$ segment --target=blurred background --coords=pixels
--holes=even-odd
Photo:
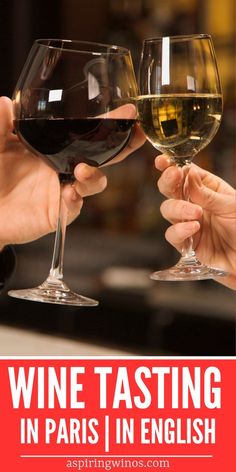
[[[162,199],[156,188],[158,174],[154,167],[155,150],[147,143],[122,163],[107,168],[108,186],[104,193],[86,199],[81,216],[68,229],[65,256],[65,277],[69,285],[81,293],[99,299],[101,304],[96,308],[69,308],[10,299],[5,292],[0,298],[0,355],[27,354],[117,354],[122,353],[156,355],[235,355],[235,293],[212,281],[180,283],[151,282],[148,276],[150,272],[175,262],[179,255],[165,242],[164,233],[167,227],[158,210]],[[34,39],[42,37],[76,39],[113,43],[131,48],[134,65],[137,72],[142,40],[147,37],[178,34],[207,33],[212,35],[217,55],[224,96],[224,113],[221,127],[213,141],[198,157],[197,164],[216,173],[234,186],[235,179],[235,0],[129,0],[0,0],[0,94],[11,96],[18,76]],[[35,286],[46,278],[50,266],[53,244],[53,234],[33,243],[16,247],[18,266],[9,287],[16,288]]]

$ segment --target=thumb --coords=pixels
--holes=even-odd
[[[13,124],[13,113],[12,104],[11,100],[7,97],[2,96],[1,98],[0,96],[0,151],[4,151],[6,143],[6,141],[9,135],[12,131]]]
[[[202,208],[215,214],[227,213],[228,210],[232,211],[232,203],[231,196],[224,194],[218,192],[204,185],[199,174],[194,167],[189,170],[188,177],[189,194],[191,202],[200,205]]]

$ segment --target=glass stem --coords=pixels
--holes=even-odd
[[[64,250],[66,230],[66,226],[68,213],[67,207],[64,200],[62,196],[62,183],[60,183],[60,187],[59,210],[59,215],[58,219],[55,239],[54,246],[53,256],[49,276],[47,281],[53,283],[63,282],[63,270]]]
[[[196,255],[193,246],[193,239],[194,238],[190,237],[184,241],[181,251],[181,262],[184,263],[184,261],[189,262],[192,260],[196,261]],[[190,163],[186,163],[183,167],[184,175],[184,179],[182,189],[182,199],[188,202],[190,201],[189,190],[188,179],[188,175],[190,168],[191,164]]]
[[[184,241],[183,246],[181,250],[181,254],[183,258],[188,259],[196,258],[195,257],[195,252],[193,248],[193,239],[191,236]]]

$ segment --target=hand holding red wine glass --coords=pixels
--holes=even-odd
[[[93,166],[100,166],[117,156],[128,143],[136,118],[135,98],[137,94],[136,82],[130,53],[127,49],[115,46],[79,41],[44,39],[35,41],[30,52],[15,89],[13,98],[14,102],[15,128],[17,135],[29,149],[39,156],[57,172],[61,186],[74,181],[74,169],[78,163],[83,162]],[[63,279],[63,260],[67,213],[66,207],[61,195],[59,207],[59,215],[51,268],[47,279],[38,287],[20,290],[10,290],[9,295],[18,298],[42,302],[82,306],[93,306],[98,304],[97,300],[90,299],[71,291]]]

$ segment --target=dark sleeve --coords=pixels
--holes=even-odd
[[[1,252],[0,253],[0,293],[10,278],[14,271],[16,263],[16,258],[14,250],[11,246],[5,246]]]

